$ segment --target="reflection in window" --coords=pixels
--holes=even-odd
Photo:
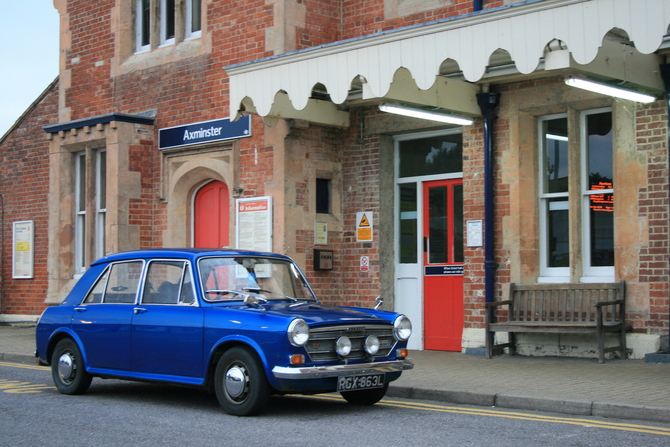
[[[399,142],[399,178],[409,177],[462,172],[462,133],[444,135],[426,138],[403,141]]]
[[[587,131],[585,144],[587,164],[585,168],[588,184],[585,193],[585,200],[588,204],[589,231],[587,235],[588,244],[589,267],[605,267],[614,265],[614,226],[613,211],[614,199],[613,188],[612,117],[610,111],[598,113],[588,113],[584,115],[585,126]]]

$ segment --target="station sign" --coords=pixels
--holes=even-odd
[[[159,150],[171,149],[186,146],[242,138],[251,136],[251,116],[247,115],[242,117],[236,121],[232,122],[228,119],[215,120],[162,129],[159,130]]]

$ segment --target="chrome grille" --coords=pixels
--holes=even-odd
[[[335,351],[335,344],[337,339],[342,336],[346,336],[351,340],[352,346],[351,353],[345,358],[349,360],[369,358],[364,349],[365,339],[369,336],[373,335],[377,336],[380,342],[380,348],[378,353],[374,357],[387,357],[395,345],[395,340],[392,326],[374,325],[348,325],[346,326],[333,326],[321,328],[314,328],[310,329],[310,337],[308,342],[305,346],[310,358],[314,362],[321,362],[338,360],[339,356]]]

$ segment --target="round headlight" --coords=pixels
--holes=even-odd
[[[400,341],[406,341],[410,336],[412,332],[412,326],[410,321],[408,317],[402,315],[395,319],[394,326],[394,336]]]
[[[294,319],[290,324],[288,328],[287,333],[289,341],[293,346],[300,347],[304,346],[308,342],[309,338],[309,328],[307,324],[304,320],[300,319]]]
[[[376,355],[379,350],[380,344],[379,339],[377,336],[371,335],[366,338],[365,343],[365,352],[370,355]]]
[[[342,336],[337,339],[335,347],[338,355],[343,356],[347,356],[351,351],[352,346],[351,341],[347,336]]]

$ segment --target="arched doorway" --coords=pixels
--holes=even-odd
[[[227,185],[220,181],[213,181],[208,183],[198,190],[194,199],[194,230],[193,245],[197,248],[220,248],[229,246],[229,215],[230,211],[229,204],[229,191]]]

